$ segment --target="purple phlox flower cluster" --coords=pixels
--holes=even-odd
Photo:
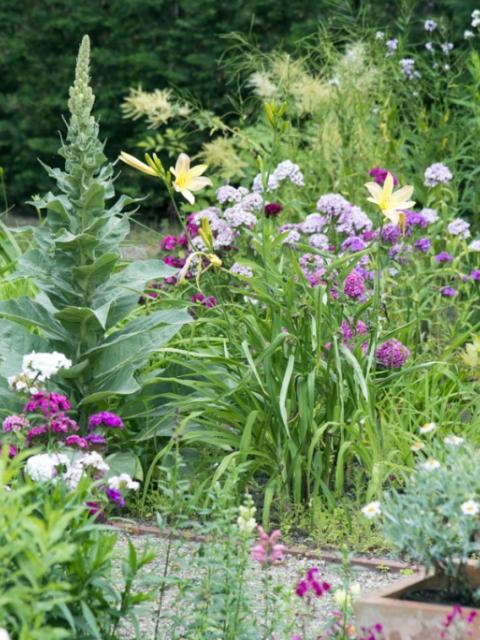
[[[314,287],[324,283],[323,277],[326,272],[325,263],[325,259],[321,256],[315,254],[305,253],[299,259],[299,264],[305,277],[311,286]]]
[[[453,261],[454,257],[451,255],[446,251],[441,251],[440,253],[435,256],[435,261],[441,264],[444,263],[449,263]]]
[[[416,249],[417,249],[422,252],[427,253],[429,252],[431,246],[431,242],[429,238],[425,237],[424,237],[415,241],[414,245]]]
[[[350,235],[363,230],[371,230],[373,226],[372,222],[365,212],[362,211],[360,207],[351,205],[349,210],[341,214],[338,219],[336,227],[336,231],[339,233],[344,233]]]
[[[341,246],[342,252],[347,252],[353,253],[361,251],[367,247],[366,243],[364,242],[362,238],[355,236],[350,236],[344,240]]]
[[[476,239],[471,242],[470,243],[468,246],[468,250],[474,252],[480,252],[480,239]]]
[[[381,230],[381,236],[383,241],[393,245],[397,243],[402,234],[402,232],[399,226],[392,223],[387,223]]]
[[[328,225],[329,221],[329,216],[324,216],[314,213],[307,216],[303,222],[299,226],[300,230],[305,234],[310,234],[319,233]]]
[[[286,181],[286,180],[297,186],[304,186],[304,177],[298,165],[288,160],[280,162],[276,168],[268,177],[267,191],[273,191],[279,188],[282,182]],[[252,190],[259,193],[263,192],[263,178],[262,174],[257,174],[253,181]]]
[[[435,20],[431,19],[427,19],[424,23],[424,30],[428,32],[433,32],[437,28],[437,24]]]
[[[307,570],[305,578],[304,578],[298,582],[295,591],[296,595],[301,598],[307,596],[311,593],[316,597],[321,597],[331,589],[331,585],[327,582],[320,579],[320,571],[316,566]]]
[[[194,303],[198,303],[207,308],[212,308],[218,305],[217,299],[213,296],[205,296],[202,292],[198,292],[192,295],[191,300]]]
[[[264,211],[265,217],[269,218],[271,217],[275,217],[280,214],[283,209],[283,206],[279,203],[275,202],[271,202],[264,205]]]
[[[342,195],[334,193],[328,193],[330,194],[325,194],[319,198],[316,205],[317,211],[326,215],[336,217],[344,213],[349,213],[352,206],[350,202],[345,199]]]
[[[28,413],[32,413],[41,412],[44,416],[49,417],[60,412],[71,410],[71,405],[68,399],[65,395],[40,391],[40,392],[33,394],[30,401],[25,404],[24,411]]]
[[[387,340],[376,349],[375,354],[376,362],[380,365],[389,369],[397,369],[402,367],[411,354],[409,349],[398,340],[394,338]]]
[[[285,225],[279,229],[280,233],[288,232],[287,236],[282,240],[282,243],[292,247],[299,243],[301,239],[301,233],[297,230],[296,225]],[[289,229],[285,227],[290,227]]]
[[[368,171],[368,175],[373,178],[374,182],[382,186],[383,185],[388,174],[389,173],[392,175],[394,187],[398,185],[398,180],[394,174],[387,169],[382,168],[378,167],[374,167]]]
[[[234,229],[236,229],[243,226],[252,229],[258,222],[258,218],[252,213],[242,208],[240,204],[233,207],[226,209],[224,213],[226,222]]]
[[[422,212],[418,212],[410,210],[405,210],[405,223],[408,231],[413,228],[417,227],[422,229],[427,228],[429,224],[428,219],[424,216]]]
[[[471,271],[470,277],[473,281],[480,282],[480,270],[475,270]]]
[[[358,271],[354,269],[345,277],[343,291],[345,295],[354,300],[358,300],[363,301],[365,298],[365,279]]]
[[[397,49],[398,47],[398,41],[395,37],[394,39],[390,39],[386,41],[387,54],[385,55],[388,57],[392,56]]]
[[[329,250],[329,241],[327,236],[321,233],[317,233],[310,235],[308,242],[311,246],[321,251],[325,251]]]
[[[20,415],[11,415],[4,419],[3,424],[3,432],[18,432],[25,428],[29,426],[29,422],[24,416]]]
[[[230,269],[230,272],[234,274],[238,275],[242,277],[249,278],[253,277],[253,271],[249,266],[245,265],[235,262]]]
[[[450,42],[446,42],[441,44],[441,49],[444,54],[447,55],[449,54],[452,49],[453,51],[454,45],[454,44]]]
[[[241,201],[243,197],[249,193],[247,188],[243,187],[236,188],[230,185],[226,185],[219,187],[216,193],[217,199],[220,204],[231,203],[237,203]]]
[[[88,420],[88,427],[91,432],[98,427],[117,428],[121,429],[125,426],[122,420],[117,414],[107,411],[102,411],[97,413],[90,416]]]
[[[411,58],[404,58],[399,61],[400,66],[402,71],[404,75],[407,80],[412,80],[420,78],[421,74],[415,69],[415,60]]]
[[[213,237],[213,248],[216,250],[232,246],[237,234],[230,226],[225,219],[221,217],[221,210],[216,207],[211,207],[193,214],[192,221],[197,228],[197,234],[201,224],[202,219],[207,218]],[[207,248],[200,235],[194,235],[191,242],[194,247],[201,251],[206,251]],[[252,219],[248,216],[249,221],[252,222]],[[245,214],[251,214],[247,210]]]
[[[447,166],[442,163],[434,163],[428,167],[425,171],[424,176],[424,185],[428,187],[434,187],[440,184],[447,184],[453,177],[453,175]]]
[[[432,224],[438,221],[440,219],[436,210],[431,208],[424,208],[419,212],[423,219],[426,220],[427,224],[428,225]]]
[[[284,545],[278,543],[281,534],[280,530],[274,530],[269,536],[259,524],[257,528],[259,537],[258,543],[252,547],[251,552],[252,559],[263,565],[270,565],[275,564],[283,560],[283,556],[285,548]]]
[[[445,297],[452,298],[457,296],[457,291],[453,287],[447,286],[445,286],[440,288],[440,293],[442,297]]]
[[[439,637],[443,640],[447,640],[454,637],[472,637],[472,630],[467,627],[473,624],[478,614],[476,611],[472,610],[470,612],[464,611],[460,605],[454,605],[450,611],[442,622],[442,631]],[[451,633],[453,630],[453,636]]]
[[[448,224],[447,229],[450,234],[461,238],[466,239],[470,237],[470,224],[466,221],[460,218],[457,218]]]

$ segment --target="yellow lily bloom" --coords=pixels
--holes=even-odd
[[[399,189],[395,192],[393,191],[394,185],[393,177],[389,172],[384,182],[383,187],[374,182],[365,183],[365,186],[369,192],[371,197],[367,198],[367,200],[377,205],[385,216],[394,224],[399,224],[402,218],[402,212],[414,206],[415,202],[410,200],[413,193],[413,186],[405,186]]]
[[[210,179],[202,176],[208,165],[202,164],[190,167],[190,157],[184,153],[181,153],[178,158],[174,169],[172,166],[170,170],[175,178],[173,185],[174,189],[178,192],[191,204],[195,203],[195,198],[192,191],[198,191],[207,186],[213,185]]]
[[[152,176],[159,177],[158,173],[151,167],[145,163],[139,160],[135,157],[127,153],[122,151],[120,154],[119,159],[123,162],[137,170]]]

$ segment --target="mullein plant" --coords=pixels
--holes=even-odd
[[[148,360],[151,354],[163,346],[191,318],[183,307],[157,310],[145,316],[138,306],[139,295],[149,281],[170,276],[173,270],[158,259],[127,263],[121,259],[120,245],[129,232],[129,212],[124,209],[133,201],[124,195],[115,200],[114,168],[104,155],[104,144],[99,137],[99,126],[92,113],[95,98],[89,84],[90,40],[85,35],[79,50],[74,85],[70,88],[68,104],[70,119],[59,153],[64,160],[64,168],[44,167],[48,174],[56,183],[56,191],[33,199],[32,204],[40,212],[46,211],[46,217],[35,231],[33,246],[20,260],[18,272],[31,278],[39,292],[34,299],[24,297],[0,303],[0,336],[1,374],[6,377],[17,372],[24,353],[34,350],[60,352],[72,360],[73,365],[57,383],[79,407],[85,424],[91,403],[104,403],[108,398],[133,394],[142,388],[135,374]]]

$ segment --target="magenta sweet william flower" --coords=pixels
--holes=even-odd
[[[66,446],[76,447],[80,449],[88,449],[89,445],[87,439],[74,434],[67,437],[64,442]]]
[[[310,592],[314,593],[317,598],[322,596],[331,589],[330,583],[320,580],[320,573],[318,567],[313,567],[306,572],[306,577],[298,582],[295,592],[297,596],[302,598]]]
[[[168,236],[164,236],[160,242],[160,249],[162,250],[171,251],[177,247],[178,241],[177,237],[173,235],[166,235]]]
[[[3,431],[6,432],[17,431],[21,431],[23,428],[28,426],[29,424],[28,420],[24,416],[16,415],[11,415],[4,419],[3,424]]]
[[[106,520],[105,514],[104,513],[99,502],[93,501],[85,501],[85,505],[88,509],[90,516],[96,518],[97,520],[102,522]]]
[[[90,445],[93,446],[102,446],[106,444],[106,439],[104,435],[99,433],[94,432],[90,432],[85,438]]]
[[[344,283],[344,287],[343,292],[349,297],[356,300],[360,299],[364,296],[365,292],[365,282],[363,276],[355,270],[352,270],[345,279]]]
[[[380,365],[386,368],[393,369],[397,369],[402,367],[411,354],[409,349],[398,340],[394,338],[386,341],[377,348],[375,352],[376,361]]]
[[[198,292],[198,293],[192,295],[191,300],[194,303],[199,303],[203,306],[207,308],[212,308],[218,305],[217,299],[213,296],[208,296],[208,297],[203,294]]]
[[[283,206],[279,203],[273,202],[265,205],[264,210],[265,215],[267,218],[270,217],[274,217],[280,214],[283,209]]]
[[[388,170],[383,168],[378,167],[374,167],[368,171],[368,175],[372,177],[375,182],[380,185],[383,186],[384,183],[388,174],[391,173],[393,180],[394,186],[398,186],[398,180],[395,175]]]
[[[43,425],[36,426],[31,428],[27,433],[26,437],[28,442],[35,438],[39,438],[44,436],[44,435],[48,433],[48,429],[47,425],[43,424]]]
[[[29,412],[35,412],[39,411],[47,417],[49,417],[60,412],[71,410],[71,405],[68,399],[65,395],[54,393],[47,393],[42,391],[32,395],[31,399],[24,407],[24,411]]]
[[[251,550],[251,558],[263,565],[269,565],[274,564],[283,560],[284,549],[285,549],[284,545],[278,543],[281,533],[278,529],[273,531],[269,536],[263,528],[259,525],[257,529],[259,536],[258,544],[254,545]]]
[[[104,426],[102,427],[123,428],[124,426],[123,422],[118,415],[107,411],[103,411],[89,417],[88,424],[89,430],[93,431],[97,427]]]
[[[425,253],[429,251],[431,246],[431,242],[429,238],[425,237],[424,237],[415,241],[414,245],[416,249]]]
[[[185,265],[185,259],[176,257],[171,255],[168,255],[163,258],[163,262],[169,266],[180,269]]]
[[[7,444],[4,446],[8,447],[8,454],[9,458],[14,458],[17,454],[17,447],[11,444]],[[4,444],[0,442],[0,454],[3,445]]]
[[[79,425],[72,419],[67,416],[62,412],[54,416],[54,417],[50,422],[50,431],[54,433],[61,433],[66,434],[70,431],[75,432],[79,430]]]

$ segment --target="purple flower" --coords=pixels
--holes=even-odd
[[[3,424],[3,431],[6,432],[17,431],[21,431],[25,427],[29,425],[28,421],[25,417],[18,415],[11,415],[4,419]]]
[[[119,489],[107,488],[105,492],[108,499],[112,502],[113,502],[122,508],[125,506],[125,500]]]
[[[67,416],[63,413],[59,413],[51,420],[50,425],[50,430],[54,433],[63,433],[65,434],[71,431],[75,432],[79,430],[79,425],[72,419]]]
[[[402,367],[410,355],[410,350],[397,339],[393,338],[386,341],[377,348],[375,352],[376,360],[378,364],[390,369],[397,369]]]
[[[199,303],[203,306],[207,308],[212,308],[218,305],[217,299],[213,296],[209,296],[207,297],[203,294],[199,292],[192,295],[191,300],[194,303]]]
[[[33,394],[31,400],[24,406],[24,411],[29,412],[35,412],[39,411],[47,417],[62,411],[67,411],[72,408],[68,399],[65,395],[54,393],[47,393],[42,391],[38,393]]]
[[[90,431],[94,430],[95,428],[100,426],[116,428],[123,428],[124,424],[119,416],[113,413],[107,411],[103,411],[89,417],[88,422],[88,426]]]
[[[347,250],[353,253],[356,252],[361,251],[366,248],[365,242],[360,238],[356,236],[350,236],[342,243],[341,248],[343,252],[347,251]]]
[[[372,177],[375,182],[383,187],[383,185],[388,174],[391,173],[393,180],[394,186],[398,186],[398,180],[395,175],[388,170],[383,168],[378,167],[374,167],[368,171],[368,175]]]
[[[422,252],[426,253],[430,250],[431,244],[430,238],[424,237],[419,239],[414,243],[415,248]]]
[[[435,260],[439,263],[443,263],[447,262],[449,263],[453,261],[454,257],[449,254],[448,252],[444,251],[441,252],[435,256]]]
[[[173,235],[168,235],[164,237],[163,237],[161,241],[160,242],[160,249],[162,250],[171,251],[177,247],[178,241],[177,237]]]
[[[405,221],[407,227],[414,227],[416,226],[420,228],[427,228],[429,223],[427,218],[421,213],[423,212],[418,212],[410,210],[405,210],[406,217]]]
[[[444,297],[448,297],[452,298],[456,296],[457,295],[457,291],[453,288],[448,286],[445,286],[440,289],[440,294]]]
[[[447,166],[442,163],[434,163],[428,167],[425,171],[424,176],[424,185],[428,187],[434,187],[440,184],[445,184],[449,182],[453,177],[452,173]]]
[[[265,205],[264,210],[265,215],[267,218],[272,217],[278,216],[283,209],[283,207],[281,204],[274,202]]]
[[[352,270],[345,279],[344,284],[344,294],[353,299],[359,299],[363,297],[365,293],[365,282],[363,276],[355,270]]]
[[[342,196],[339,194],[332,193],[321,196],[317,202],[316,209],[321,213],[327,214],[331,216],[339,216],[343,213],[348,213],[350,210],[352,205]]]
[[[470,275],[470,278],[475,281],[480,282],[480,270],[473,270]]]
[[[47,425],[41,425],[33,427],[32,427],[27,433],[26,437],[29,442],[33,439],[35,438],[39,438],[43,436],[48,433],[48,429]]]
[[[64,442],[66,446],[76,447],[80,449],[88,449],[89,445],[88,440],[75,434],[67,437]]]
[[[393,245],[397,242],[401,235],[401,230],[399,226],[392,223],[388,223],[381,230],[381,235],[383,240],[388,243]]]
[[[106,444],[106,440],[104,435],[99,433],[93,432],[87,435],[85,439],[87,440],[90,445],[95,446],[102,446]]]
[[[185,262],[185,259],[175,257],[175,256],[168,255],[163,258],[163,262],[169,266],[180,269],[184,266]]]
[[[103,511],[102,511],[100,503],[95,501],[86,501],[84,505],[88,507],[89,515],[92,517],[97,517],[98,519],[103,521],[105,518]]]

